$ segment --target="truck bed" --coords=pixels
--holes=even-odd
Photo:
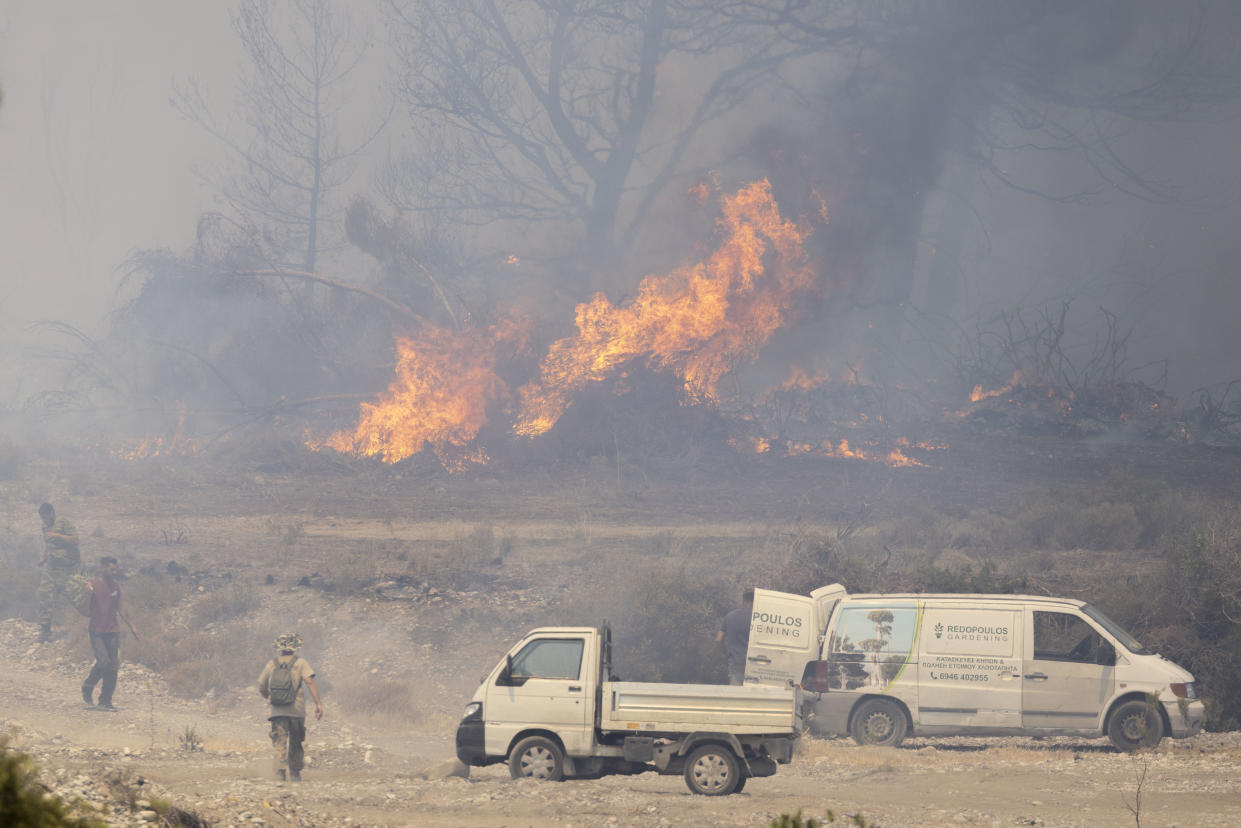
[[[622,682],[605,682],[602,686],[599,727],[603,730],[635,733],[652,732],[687,732],[725,729],[736,734],[794,734],[801,730],[799,691],[795,688],[748,686]]]

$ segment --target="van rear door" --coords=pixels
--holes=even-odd
[[[817,624],[816,600],[811,597],[760,589],[755,589],[745,673],[745,683],[781,686],[800,683],[807,662],[818,657],[821,637]]]

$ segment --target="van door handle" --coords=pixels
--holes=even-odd
[[[1030,674],[1025,674],[1024,678],[1037,681],[1045,681],[1049,678],[1046,674],[1040,673],[1034,673]]]
[[[757,656],[750,657],[746,660],[753,662],[763,664],[767,664],[771,663],[771,659],[764,655],[759,655]]]
[[[581,686],[569,686],[568,689],[569,692],[580,692],[581,690]]]

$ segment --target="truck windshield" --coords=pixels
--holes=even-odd
[[[1154,653],[1146,648],[1130,634],[1119,625],[1093,606],[1087,604],[1082,606],[1082,611],[1101,626],[1129,651],[1136,655],[1149,655]]]

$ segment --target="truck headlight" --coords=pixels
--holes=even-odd
[[[482,702],[471,702],[466,707],[462,719],[464,721],[482,718]]]

